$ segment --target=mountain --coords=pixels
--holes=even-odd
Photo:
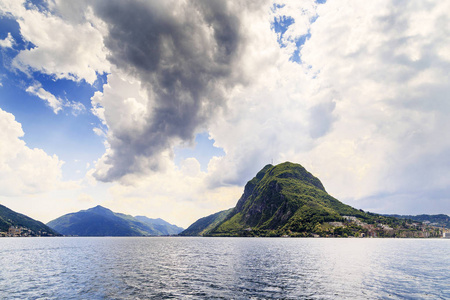
[[[450,228],[450,216],[444,214],[430,215],[426,214],[416,215],[404,215],[393,214],[389,215],[385,215],[388,216],[393,217],[401,219],[408,219],[414,221],[421,222],[427,224],[433,225],[433,226]]]
[[[173,225],[167,222],[160,218],[154,219],[143,216],[135,216],[135,219],[139,220],[141,222],[150,226],[155,230],[160,232],[162,236],[163,235],[176,235],[183,231],[184,229],[175,225]]]
[[[299,164],[286,162],[275,166],[271,165],[265,166],[255,177],[246,184],[243,194],[232,211],[224,211],[201,219],[194,223],[182,234],[187,235],[228,236],[388,236],[405,237],[434,236],[440,233],[432,228],[420,228],[408,221],[365,212],[354,208],[343,203],[328,194],[319,179],[314,176]]]
[[[182,231],[182,229],[176,230],[177,227],[166,222],[160,219],[153,224],[151,221],[144,222],[130,215],[112,212],[112,211],[99,205],[90,209],[67,214],[49,222],[47,225],[52,228],[65,235],[86,236],[155,236],[175,234]],[[177,232],[175,233],[168,233],[170,232]]]
[[[16,212],[0,204],[0,232],[3,232],[5,236],[10,227],[18,227],[17,235],[36,236],[56,236],[61,235],[44,224],[25,215]]]
[[[201,236],[208,233],[210,231],[225,219],[231,212],[234,208],[229,208],[231,209],[221,211],[198,220],[191,225],[185,230],[178,235],[185,236]]]

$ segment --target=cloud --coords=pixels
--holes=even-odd
[[[294,37],[310,32],[310,36],[301,46],[282,47],[275,58],[260,66],[260,77],[239,93],[234,93],[227,104],[231,108],[222,114],[208,129],[217,146],[224,149],[226,156],[211,160],[208,172],[210,186],[233,184],[243,185],[263,166],[273,160],[277,163],[288,160],[301,163],[323,181],[328,191],[337,198],[358,207],[384,212],[422,213],[426,211],[449,211],[448,194],[450,167],[443,163],[449,152],[448,116],[450,107],[447,100],[450,86],[448,74],[449,60],[441,49],[450,49],[450,42],[444,29],[450,21],[444,12],[449,9],[448,4],[431,2],[426,5],[398,4],[387,2],[365,5],[343,1],[333,1],[316,7],[316,18],[311,18],[309,26],[287,32]],[[283,13],[296,20],[303,20],[306,14],[302,9],[282,9]],[[289,61],[295,51],[299,51],[300,63]],[[260,30],[260,35],[271,37],[269,32]],[[270,49],[272,43],[267,40],[265,49]]]
[[[30,74],[35,71],[54,76],[58,79],[68,79],[76,81],[84,80],[91,84],[95,83],[98,74],[108,72],[109,64],[106,58],[107,53],[103,43],[102,35],[99,28],[101,24],[90,14],[88,10],[83,12],[82,19],[77,23],[73,23],[47,11],[42,11],[42,7],[37,7],[23,1],[8,1],[0,3],[0,14],[16,19],[19,25],[22,38],[30,44],[32,48],[21,50],[13,60],[12,66],[22,71]]]
[[[46,101],[47,105],[51,107],[56,115],[66,107],[70,108],[73,115],[76,116],[85,111],[86,109],[84,105],[80,102],[76,102],[65,100],[55,96],[49,92],[42,88],[42,86],[39,82],[35,82],[32,86],[29,86],[26,90],[28,93],[36,96],[45,101]]]
[[[163,176],[157,173],[151,173],[143,175],[127,175],[128,180],[127,184],[116,183],[109,190],[109,199],[105,201],[102,205],[117,211],[127,212],[133,215],[145,215],[151,217],[158,217],[175,224],[186,227],[198,219],[221,210],[230,208],[234,206],[242,193],[242,188],[237,186],[219,187],[212,189],[205,189],[206,183],[206,173],[200,171],[200,163],[192,157],[182,162],[180,168],[176,167],[170,159],[166,157],[166,171]]]
[[[20,123],[16,122],[13,115],[0,109],[0,146],[0,196],[17,196],[37,194],[61,188],[63,184],[61,180],[62,178],[61,167],[63,163],[56,155],[51,156],[47,154],[41,149],[36,148],[32,149],[26,146],[25,142],[20,139],[24,134]]]
[[[95,13],[107,24],[108,34],[104,40],[110,54],[107,59],[115,66],[102,93],[97,93],[92,100],[95,112],[108,126],[108,142],[111,150],[103,157],[103,164],[108,169],[95,172],[96,178],[103,181],[118,180],[127,174],[161,169],[160,160],[161,153],[168,150],[181,141],[192,141],[197,131],[208,123],[226,103],[227,93],[237,85],[241,85],[247,81],[244,70],[239,66],[243,58],[242,53],[246,40],[240,16],[257,4],[234,4],[230,2],[212,1],[179,2],[175,1],[156,2],[123,1],[99,1],[94,7]]]
[[[8,34],[6,38],[2,40],[0,40],[0,47],[3,48],[12,48],[15,43],[14,39],[9,31]]]
[[[62,110],[63,105],[63,101],[59,98],[56,98],[54,95],[43,89],[41,84],[36,82],[34,85],[30,86],[26,89],[26,93],[27,92],[38,97],[43,100],[47,102],[47,103],[53,110],[55,114]]]

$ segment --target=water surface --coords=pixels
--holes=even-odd
[[[320,239],[268,238],[194,238],[190,237],[118,238],[107,237],[83,238],[0,238],[0,299],[110,299],[187,298],[262,299],[267,298],[310,299],[450,299],[450,240],[436,239]]]

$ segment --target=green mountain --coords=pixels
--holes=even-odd
[[[177,231],[177,227],[166,222],[160,219],[152,223],[152,219],[148,219],[144,222],[138,218],[120,213],[115,213],[108,209],[101,206],[97,206],[88,210],[84,210],[74,213],[70,213],[51,221],[46,224],[50,227],[65,235],[86,236],[156,236],[176,234],[182,231],[182,227]]]
[[[243,194],[231,212],[226,211],[200,219],[189,227],[182,235],[230,236],[387,236],[409,237],[434,236],[440,233],[431,228],[419,228],[407,221],[365,212],[351,207],[339,201],[328,194],[319,179],[315,177],[299,164],[287,162],[275,166],[267,165],[251,180],[246,184]]]
[[[20,231],[21,233],[17,235],[38,236],[56,236],[61,235],[55,231],[44,224],[25,215],[16,212],[0,204],[0,232],[7,233],[10,227],[14,227],[21,228]]]
[[[225,210],[219,212],[200,219],[195,222],[182,232],[178,235],[185,236],[202,236],[206,234],[214,228],[220,223],[225,220],[225,219],[231,212],[233,209],[233,208]]]

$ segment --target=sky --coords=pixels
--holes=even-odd
[[[356,208],[378,213],[407,214],[450,214],[450,5],[449,1],[353,1],[347,0],[299,1],[169,1],[119,0],[77,1],[62,0],[33,1],[5,0],[0,3],[0,204],[44,222],[68,213],[101,205],[117,212],[159,218],[185,228],[199,218],[234,206],[242,193],[245,183],[267,164],[289,161],[299,163],[321,180],[330,195]]]

